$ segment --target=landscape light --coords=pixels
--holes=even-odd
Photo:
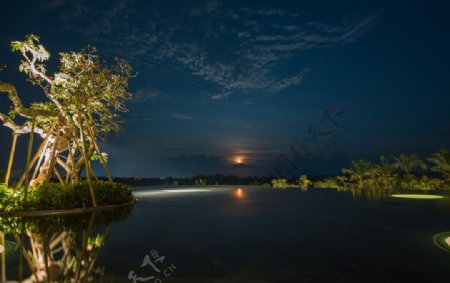
[[[398,198],[415,199],[440,199],[444,198],[443,196],[439,195],[435,195],[417,194],[393,194],[392,197]]]
[[[440,248],[445,251],[450,252],[450,232],[442,232],[444,233],[439,233],[433,236],[433,240],[434,244]]]

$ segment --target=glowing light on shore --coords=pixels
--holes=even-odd
[[[163,192],[174,193],[184,193],[201,192],[209,192],[212,190],[210,189],[175,189],[173,190],[162,190]]]
[[[390,196],[397,198],[415,199],[441,199],[445,197],[438,195],[434,195],[416,194],[395,194]]]
[[[134,196],[138,198],[147,198],[155,196],[160,196],[179,195],[191,193],[204,193],[213,191],[210,189],[167,189],[165,190],[155,190],[137,191],[133,193]]]

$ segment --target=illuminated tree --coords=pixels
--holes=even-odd
[[[298,179],[297,182],[302,190],[306,191],[312,184],[312,181],[308,179],[309,178],[305,175],[301,175]]]
[[[351,161],[351,167],[342,169],[342,173],[347,175],[349,176],[349,180],[352,181],[356,182],[358,187],[362,189],[364,182],[371,173],[372,173],[373,169],[371,163],[365,160],[360,160],[358,161]]]
[[[405,173],[407,177],[411,177],[411,174],[413,170],[419,167],[423,169],[427,169],[426,163],[419,159],[418,158],[416,154],[406,155],[403,154],[393,158],[396,162],[397,167]]]
[[[448,182],[449,180],[450,182],[450,151],[446,149],[441,149],[438,153],[434,153],[428,160],[429,161],[433,164],[433,167],[431,167],[431,170],[438,172],[444,175]]]
[[[381,156],[379,160],[379,163],[374,165],[373,168],[372,181],[376,187],[383,189],[387,189],[391,188],[394,184],[397,177],[397,174],[395,174],[395,170],[398,166],[397,164],[389,161],[389,158],[384,157],[386,156]]]
[[[287,179],[273,179],[271,182],[273,188],[281,188],[285,189],[285,188],[289,187],[289,183],[288,183]]]
[[[51,55],[39,42],[39,38],[34,35],[27,35],[24,41],[16,41],[11,44],[12,50],[21,53],[23,58],[19,67],[20,71],[25,73],[32,84],[40,86],[46,96],[46,101],[33,103],[30,107],[23,106],[15,87],[8,83],[0,82],[0,92],[7,92],[14,108],[8,115],[0,114],[0,120],[13,131],[13,147],[11,151],[10,163],[7,170],[7,179],[13,158],[17,134],[30,134],[29,147],[25,172],[20,180],[19,185],[36,187],[49,181],[54,174],[61,183],[67,183],[74,184],[79,183],[81,174],[85,170],[93,201],[95,206],[95,200],[92,187],[92,178],[96,178],[90,163],[92,159],[99,159],[111,183],[112,181],[107,165],[106,155],[101,151],[98,143],[99,139],[106,139],[110,131],[120,131],[120,124],[119,113],[127,111],[124,103],[132,96],[127,90],[129,79],[131,75],[131,67],[124,61],[116,58],[116,66],[105,66],[101,61],[94,47],[88,47],[78,52],[68,52],[60,53],[59,72],[48,75],[45,63]],[[31,159],[31,151],[35,133],[43,139],[39,148]],[[17,125],[13,120],[18,116],[26,121],[21,125]],[[59,173],[58,166],[64,170],[65,174]]]

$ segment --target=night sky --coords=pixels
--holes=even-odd
[[[60,51],[78,50],[89,44],[97,47],[102,58],[111,62],[115,56],[128,60],[138,74],[130,83],[130,90],[135,96],[129,104],[130,112],[124,115],[126,121],[119,136],[113,135],[102,147],[109,155],[109,165],[114,176],[159,177],[217,173],[243,175],[275,174],[280,160],[291,160],[303,173],[314,174],[336,173],[352,159],[366,158],[372,160],[383,154],[417,153],[421,157],[445,147],[450,149],[450,1],[205,1],[137,1],[66,1],[62,0],[34,1],[0,1],[0,63],[8,66],[0,74],[0,80],[15,84],[25,103],[44,98],[38,87],[31,86],[18,70],[21,55],[10,52],[10,41],[23,39],[26,34],[33,33],[41,37],[41,42],[52,54],[49,65],[51,73],[55,72]],[[0,132],[0,168],[6,167],[11,139],[10,130],[2,128]],[[8,112],[10,104],[6,94],[0,94],[0,113]],[[23,161],[27,138],[21,138],[17,159]]]

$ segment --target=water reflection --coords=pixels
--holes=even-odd
[[[350,191],[351,194],[354,199],[364,199],[368,200],[375,201],[389,197],[392,193],[392,191],[390,190],[374,190],[366,189],[368,190],[356,189],[348,189],[350,190],[345,190],[345,192]]]
[[[234,195],[235,197],[239,199],[245,198],[244,197],[244,190],[241,188],[237,188],[236,190],[235,188]]]
[[[28,283],[37,282],[109,282],[108,277],[104,269],[96,265],[96,261],[103,246],[113,223],[127,218],[131,213],[132,207],[120,208],[122,209],[100,211],[76,216],[56,217],[21,218],[14,217],[6,218],[0,218],[0,228],[6,236],[5,237],[16,242],[18,246],[17,252],[7,256],[2,261],[2,282],[24,282]]]

